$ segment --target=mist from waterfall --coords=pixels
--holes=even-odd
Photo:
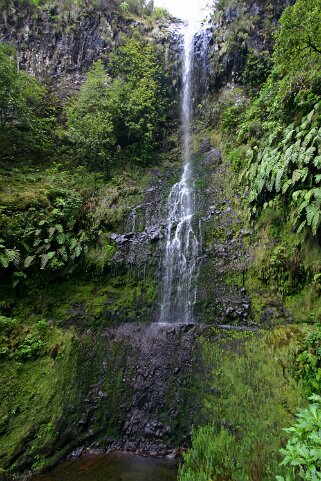
[[[193,308],[196,298],[196,286],[195,279],[197,268],[197,260],[199,247],[197,239],[193,229],[193,216],[194,212],[193,197],[193,183],[191,167],[191,146],[192,91],[194,46],[194,36],[197,30],[197,24],[189,23],[186,27],[184,33],[184,56],[182,86],[182,101],[181,114],[183,145],[183,169],[180,181],[173,185],[168,198],[167,207],[167,228],[166,247],[163,266],[163,279],[161,309],[159,323],[191,323],[193,319]]]

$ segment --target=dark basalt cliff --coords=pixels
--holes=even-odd
[[[179,76],[180,50],[177,40],[177,24],[174,19],[156,21],[126,18],[117,9],[100,11],[76,9],[67,13],[61,14],[57,6],[34,10],[31,6],[15,8],[11,6],[0,14],[0,40],[16,46],[19,66],[56,88],[62,95],[78,87],[83,82],[85,74],[96,59],[101,58],[107,65],[110,54],[122,41],[123,36],[141,35],[157,45],[170,78],[170,84],[174,95],[178,95],[180,81]],[[195,37],[195,84],[199,85],[197,93],[197,101],[210,90],[220,88],[230,82],[242,82],[242,75],[249,51],[262,52],[271,52],[273,43],[272,32],[283,9],[294,0],[270,1],[269,0],[236,2],[235,8],[229,8],[225,11],[216,12],[205,29]]]
[[[295,0],[274,0],[270,1],[266,0],[247,0],[234,2],[235,6],[215,12],[211,22],[212,38],[209,52],[210,56],[209,68],[207,69],[208,79],[208,83],[211,90],[219,89],[232,82],[239,83],[243,83],[243,75],[248,56],[250,52],[256,56],[266,55],[267,59],[267,64],[272,51],[273,43],[273,32],[276,28],[277,22],[286,6],[293,4]]]
[[[31,73],[56,89],[62,95],[67,94],[72,90],[78,88],[83,83],[86,73],[94,61],[101,58],[107,66],[110,54],[121,44],[124,36],[140,35],[157,45],[160,51],[160,57],[167,59],[168,68],[172,69],[173,64],[172,53],[176,58],[176,54],[171,47],[173,25],[172,21],[135,20],[131,18],[126,18],[116,9],[112,11],[79,10],[75,9],[68,13],[60,13],[57,6],[35,10],[32,6],[15,8],[12,6],[0,14],[0,40],[14,45],[17,49],[17,60],[20,68]],[[177,76],[179,72],[171,71],[171,77]]]

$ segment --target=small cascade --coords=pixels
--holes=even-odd
[[[161,309],[159,323],[172,323],[177,322],[189,324],[193,321],[192,309],[196,299],[196,286],[195,282],[199,244],[193,229],[193,216],[194,212],[190,146],[191,138],[192,98],[193,65],[194,55],[194,37],[197,30],[195,23],[187,24],[184,34],[184,55],[182,101],[181,115],[183,136],[183,170],[181,178],[171,189],[167,204],[167,228],[166,247],[163,268],[163,277]]]

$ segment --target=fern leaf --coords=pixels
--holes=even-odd
[[[68,260],[68,255],[65,247],[61,247],[59,250],[59,253],[62,258],[65,262]]]
[[[27,256],[24,262],[24,267],[27,268],[31,265],[35,258],[34,254],[33,256]]]
[[[276,192],[280,192],[282,187],[282,179],[284,174],[284,170],[283,168],[279,168],[276,173],[275,182],[275,188]]]
[[[42,270],[45,269],[45,268],[47,264],[49,259],[48,257],[48,253],[46,253],[40,256],[41,260],[41,265],[40,269]]]
[[[297,230],[297,233],[300,233],[306,225],[306,220],[304,220],[300,225]]]
[[[313,118],[314,114],[315,116],[316,111],[314,108],[307,116],[307,120],[308,122],[312,122]]]
[[[0,254],[0,264],[1,264],[3,268],[8,268],[10,261],[8,257],[7,257],[5,253],[1,253],[3,254]]]
[[[294,132],[295,134],[295,129],[292,129],[287,132],[285,137],[282,143],[285,145],[289,143],[292,139]]]
[[[9,262],[12,262],[17,268],[20,263],[20,252],[17,250],[10,249],[6,249],[5,252],[9,260]]]
[[[314,189],[310,189],[312,190],[307,191],[305,195],[304,196],[304,200],[310,202],[311,198],[314,193]]]
[[[310,146],[306,151],[304,156],[303,163],[306,165],[308,165],[313,158],[315,153],[316,149],[314,146]]]
[[[312,224],[312,223],[314,216],[318,213],[319,209],[319,207],[314,203],[310,204],[306,207],[306,213],[307,223],[310,227]]]
[[[57,240],[58,244],[63,245],[65,243],[66,237],[64,233],[61,233],[57,235]]]
[[[309,207],[309,201],[303,201],[298,207],[297,212],[298,210],[298,214],[301,214],[303,211],[304,210]]]
[[[313,188],[313,193],[316,200],[320,203],[321,201],[321,188],[315,188],[314,190]]]
[[[296,139],[301,141],[301,139],[305,137],[308,131],[306,129],[307,124],[306,126],[305,124],[304,128],[302,124],[303,130],[302,130],[299,131],[296,137]]]
[[[297,190],[299,191],[295,191],[292,195],[293,200],[296,202],[298,199],[305,191],[301,190]]]
[[[50,227],[48,230],[48,236],[50,240],[51,240],[54,234],[56,229],[54,228],[56,227]]]
[[[314,234],[314,237],[317,233],[318,228],[320,224],[321,217],[321,213],[319,209],[315,214],[312,220],[311,227],[313,236]]]
[[[285,194],[290,186],[292,185],[292,179],[287,180],[283,185],[282,188],[282,194]]]

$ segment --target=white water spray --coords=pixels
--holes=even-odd
[[[166,249],[164,261],[164,271],[160,323],[171,323],[178,322],[187,324],[192,322],[193,306],[196,299],[196,286],[195,279],[197,267],[198,242],[194,232],[192,223],[194,211],[192,195],[191,160],[191,153],[190,149],[191,137],[192,95],[193,55],[193,39],[197,30],[195,24],[191,23],[186,28],[184,34],[184,62],[182,108],[181,112],[183,135],[183,157],[184,162],[181,180],[173,186],[170,192],[167,205],[167,230]]]

